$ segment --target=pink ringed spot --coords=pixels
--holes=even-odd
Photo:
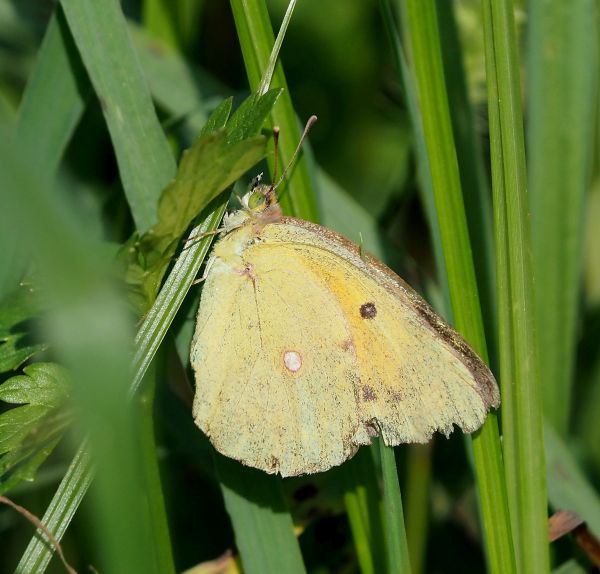
[[[290,372],[295,373],[299,371],[302,365],[302,360],[301,356],[298,352],[294,351],[285,351],[284,355],[283,360],[285,366]]]

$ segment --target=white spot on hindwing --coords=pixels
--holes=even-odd
[[[291,373],[295,373],[299,371],[302,365],[302,357],[297,351],[289,350],[284,352],[283,359],[284,364],[287,370],[291,372]]]

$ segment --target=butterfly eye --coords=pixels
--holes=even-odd
[[[261,185],[254,188],[248,197],[248,201],[247,205],[250,210],[256,210],[262,207],[265,203],[265,196],[263,191],[263,187],[266,187]]]

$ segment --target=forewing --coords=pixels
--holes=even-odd
[[[355,452],[358,445],[370,442],[358,405],[358,365],[350,325],[337,297],[311,266],[305,268],[294,250],[282,245],[276,246],[274,252],[264,245],[258,245],[243,252],[244,265],[249,269],[245,274],[217,260],[213,266],[204,286],[192,352],[192,365],[196,373],[197,386],[194,407],[195,420],[219,451],[246,464],[285,476],[322,471],[341,463]]]
[[[351,332],[351,342],[358,361],[356,382],[360,416],[365,426],[377,428],[387,444],[428,441],[436,430],[449,435],[456,423],[464,432],[472,432],[481,426],[490,406],[497,406],[499,401],[497,386],[489,370],[458,334],[447,325],[419,296],[389,269],[377,262],[360,258],[357,247],[323,228],[292,219],[293,224],[272,225],[265,229],[264,240],[275,250],[278,243],[293,251],[301,267],[314,269],[342,308]]]

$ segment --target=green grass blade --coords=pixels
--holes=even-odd
[[[131,387],[131,395],[135,394],[144,376],[164,338],[191,285],[198,275],[199,270],[210,247],[213,237],[205,236],[199,241],[190,241],[191,246],[182,250],[161,289],[153,305],[147,314],[136,336],[136,348],[133,359],[134,375]],[[224,196],[215,208],[190,234],[189,238],[200,237],[205,233],[217,228],[224,214],[228,199]]]
[[[349,484],[344,493],[344,503],[347,516],[349,521],[357,559],[361,574],[375,574],[377,571],[374,564],[376,554],[371,551],[371,540],[370,533],[368,528],[369,524],[365,516],[364,508],[365,504],[366,490],[359,485]]]
[[[394,449],[385,445],[383,440],[379,439],[383,484],[383,502],[384,508],[388,572],[395,572],[410,573],[411,571],[401,498]]]
[[[468,230],[462,199],[460,180],[442,65],[435,4],[427,0],[419,10],[414,0],[409,0],[407,4],[419,101],[422,109],[422,118],[440,227],[442,243],[445,256],[452,304],[456,314],[455,321],[459,329],[471,342],[482,356],[487,356],[479,306],[479,299],[472,260]],[[453,227],[448,226],[449,222],[455,222]],[[442,202],[441,190],[445,188]]]
[[[274,37],[267,9],[264,0],[230,0],[251,90],[257,90],[268,64],[274,43]],[[283,87],[285,90],[271,113],[272,124],[280,127],[279,149],[281,165],[286,166],[289,162],[300,139],[301,131],[295,114],[282,66],[277,64],[270,88]],[[303,219],[316,221],[318,217],[313,185],[304,154],[300,156],[285,188],[280,188],[281,202],[283,210]],[[272,158],[269,170],[273,173]]]
[[[126,21],[118,2],[112,0],[100,2],[81,2],[77,0],[64,0],[62,4],[71,32],[100,102],[111,136],[125,193],[138,231],[147,231],[156,221],[156,210],[160,195],[175,173],[175,161],[157,117],[149,92],[129,37]]]
[[[142,14],[144,28],[150,32],[152,36],[163,41],[179,51],[187,51],[201,32],[199,25],[201,21],[201,15],[205,2],[201,0],[180,0],[176,2],[169,0],[144,0]]]
[[[179,49],[179,38],[176,26],[176,19],[178,4],[167,0],[145,0],[142,4],[142,23],[145,29],[154,37],[159,39],[166,44],[175,49]]]
[[[444,0],[436,0],[445,76],[452,123],[464,202],[484,324],[487,348],[491,366],[495,368],[497,364],[497,334],[495,268],[493,226],[493,218],[489,186],[486,176],[482,153],[475,127],[474,113],[469,100],[457,25],[454,16],[454,5]]]
[[[154,304],[148,313],[136,336],[136,350],[133,361],[134,374],[130,393],[131,397],[142,381],[172,321],[188,291],[196,277],[213,238],[207,236],[182,252],[169,275]],[[83,498],[91,482],[91,460],[87,454],[87,450],[82,446],[75,457],[52,500],[42,520],[51,530],[56,538],[60,540]],[[38,570],[31,570],[35,572],[43,572],[53,554],[52,548],[35,536],[25,551],[20,563],[25,565],[38,564]],[[191,232],[190,237],[194,237],[217,227],[223,216],[227,201],[223,200],[221,204],[198,226]]]
[[[36,169],[50,177],[55,173],[64,151],[85,108],[85,102],[91,91],[87,77],[67,28],[61,9],[58,5],[49,23],[38,55],[36,65],[29,79],[19,108],[15,126],[15,145]],[[10,291],[22,277],[27,262],[21,252],[21,248],[18,242],[14,242],[9,246],[4,246],[4,264],[0,273],[0,286],[5,286]]]
[[[420,192],[429,225],[437,271],[445,305],[445,318],[452,323],[452,312],[444,257],[432,185],[431,174],[420,112],[414,82],[394,19],[392,7],[389,0],[379,0],[383,19],[390,40],[392,51],[400,81],[403,89],[416,142],[415,147],[419,170]]]
[[[64,535],[87,491],[92,482],[93,472],[87,444],[83,444],[78,450],[49,505],[41,521],[59,542]],[[45,572],[48,565],[54,554],[44,534],[39,530],[29,543],[20,560],[15,572],[19,574],[36,574]]]
[[[86,100],[91,91],[86,74],[66,24],[61,7],[57,6],[55,12],[48,25],[44,39],[39,51],[36,67],[27,84],[19,109],[15,131],[15,143],[25,157],[44,173],[50,175],[56,171],[64,151],[83,112]]]
[[[383,531],[382,502],[378,478],[372,454],[372,449],[363,448],[349,461],[344,464],[338,471],[343,485],[343,494],[344,502],[349,521],[358,562],[362,574],[375,574],[385,571],[386,559],[386,546]]]
[[[298,543],[294,533],[292,520],[283,496],[281,477],[269,475],[259,470],[243,467],[237,462],[215,453],[215,463],[220,480],[226,507],[233,524],[237,544],[243,562],[244,572],[253,574],[306,573]]]
[[[406,467],[407,476],[404,488],[406,499],[406,526],[408,547],[413,573],[418,574],[424,571],[424,564],[426,555],[429,513],[429,497],[432,480],[432,444],[426,445],[411,445],[408,451]]]
[[[158,105],[169,114],[171,121],[184,120],[188,141],[192,142],[205,124],[208,115],[206,107],[208,99],[227,92],[218,82],[192,65],[170,46],[151,36],[143,29],[129,21],[129,31],[153,98]],[[175,91],[172,86],[178,86]]]
[[[92,503],[98,527],[96,532],[104,567],[113,572],[130,572],[139,567],[143,571],[152,572],[154,568],[142,548],[151,543],[147,524],[143,520],[144,502],[135,490],[140,481],[140,469],[135,454],[135,435],[132,431],[129,409],[123,398],[129,376],[128,361],[131,321],[119,294],[111,285],[101,246],[90,238],[78,225],[76,218],[42,172],[33,170],[5,136],[0,139],[2,164],[0,171],[5,199],[0,227],[5,241],[22,230],[22,222],[28,221],[28,233],[21,238],[37,267],[51,310],[45,318],[44,331],[52,341],[55,354],[68,368],[71,376],[73,402],[79,417],[79,431],[90,437],[90,444],[99,469]],[[61,500],[56,505],[62,507],[62,517],[72,515],[70,505]],[[86,473],[73,469],[73,475],[76,480]]]
[[[145,507],[148,519],[148,524],[152,534],[152,545],[148,552],[159,574],[175,574],[175,568],[167,515],[159,467],[157,460],[158,445],[156,439],[154,413],[156,385],[161,378],[162,369],[156,367],[161,364],[165,353],[159,353],[146,374],[142,391],[133,403],[133,416],[138,438],[137,447],[138,455],[142,469],[140,488],[145,494],[148,501],[153,501]]]
[[[530,255],[529,213],[527,204],[525,155],[516,42],[514,26],[513,3],[484,0],[483,5],[493,186],[494,212],[496,234],[499,319],[500,366],[503,407],[503,440],[505,469],[517,561],[521,572],[544,572],[549,570],[546,485],[544,460],[542,403],[534,326],[535,312],[533,297],[533,272]]]
[[[577,308],[580,287],[583,231],[582,221],[585,193],[589,189],[595,124],[589,120],[594,114],[595,92],[598,76],[595,22],[596,2],[585,0],[573,3],[551,3],[535,0],[530,3],[528,59],[528,168],[535,278],[537,284],[536,297],[540,374],[543,385],[545,416],[563,436],[568,429],[575,355]]]
[[[65,148],[84,110],[86,95],[90,91],[86,75],[67,27],[59,5],[49,24],[39,52],[36,67],[28,82],[20,107],[14,136],[15,144],[22,156],[35,162],[37,170],[50,176],[57,168]],[[92,475],[87,447],[82,446],[76,454],[43,518],[43,522],[58,540],[62,538],[91,482]],[[24,553],[16,572],[44,572],[53,555],[43,534],[39,531],[32,539]]]
[[[443,73],[441,53],[435,4],[434,0],[407,0],[412,51],[426,143],[445,259],[455,324],[457,328],[483,357],[487,356],[485,338],[465,213],[462,200],[460,179]],[[473,448],[490,571],[500,573],[513,572],[515,567],[499,438],[496,414],[491,412],[481,430],[473,435]]]
[[[281,48],[296,5],[296,0],[290,0],[276,38],[275,39],[266,68],[262,74],[261,80],[257,89],[257,93],[262,95],[268,91],[273,79],[273,75],[278,61]]]

